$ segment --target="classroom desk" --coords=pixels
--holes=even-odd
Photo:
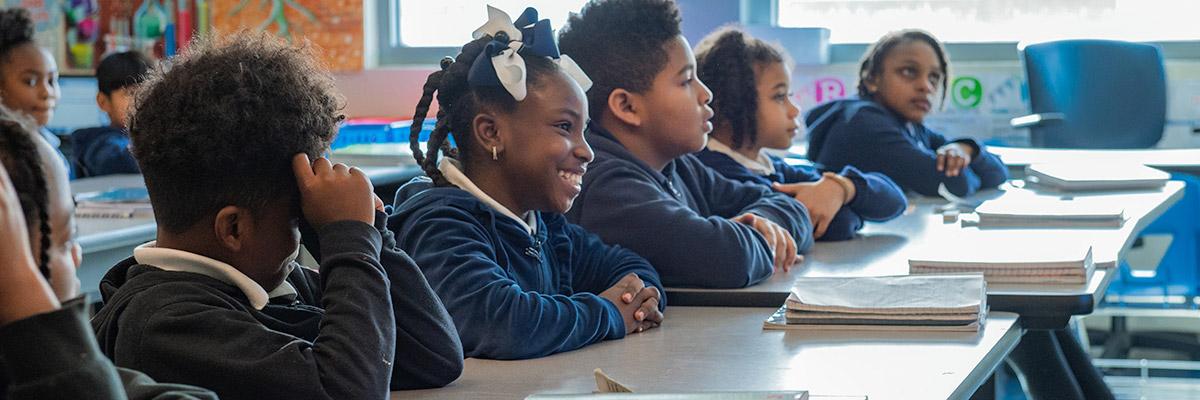
[[[1052,328],[1065,326],[1071,315],[1088,314],[1095,308],[1115,273],[1115,268],[1142,229],[1182,196],[1183,182],[1171,181],[1162,190],[1103,194],[1075,194],[1076,201],[1114,201],[1125,205],[1127,221],[1118,229],[1007,229],[964,227],[960,222],[944,223],[941,214],[934,213],[935,207],[947,203],[942,199],[920,198],[911,200],[912,209],[896,219],[883,223],[869,223],[855,240],[836,242],[818,242],[805,256],[803,263],[795,265],[788,273],[778,273],[757,285],[740,289],[665,288],[670,305],[778,307],[783,304],[796,276],[870,276],[907,275],[909,253],[940,243],[967,240],[1019,248],[1023,246],[1072,242],[1092,245],[1094,258],[1098,267],[1086,285],[988,284],[989,304],[994,310],[1020,313],[1025,328]],[[989,191],[979,196],[994,196],[1008,194]],[[1005,191],[1030,191],[1006,185]],[[1038,195],[1058,196],[1052,193],[1034,192]]]
[[[467,359],[462,377],[447,387],[438,389],[392,392],[392,399],[439,399],[443,398],[518,399],[533,393],[589,393],[597,388],[592,371],[598,367],[612,378],[642,392],[781,390],[809,390],[811,395],[842,395],[865,396],[871,400],[900,399],[967,399],[974,393],[1018,342],[1023,330],[1012,313],[992,313],[980,333],[763,331],[762,323],[776,308],[686,307],[667,307],[663,326],[619,340],[603,342],[570,352],[537,359],[513,361]]]
[[[1113,150],[1087,149],[1059,149],[989,146],[988,151],[1001,157],[1002,161],[1009,166],[1015,177],[1024,176],[1024,166],[1037,163],[1058,162],[1076,163],[1087,162],[1105,162],[1142,164],[1168,171],[1200,175],[1200,148],[1178,149],[1117,149]]]
[[[137,246],[155,239],[157,228],[153,218],[75,218],[79,231],[76,239],[82,247],[83,259],[76,272],[81,282],[81,291],[92,295],[92,300],[98,300],[98,285],[104,274],[116,263],[132,255],[133,249]],[[380,196],[386,203],[390,204],[396,188],[420,172],[414,167],[361,167],[377,189],[391,190],[392,194],[388,196]],[[142,187],[144,183],[140,174],[120,174],[74,180],[70,185],[73,193],[77,193],[127,187]]]

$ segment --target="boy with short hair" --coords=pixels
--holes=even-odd
[[[152,67],[152,62],[136,50],[107,55],[96,68],[96,75],[99,91],[96,98],[99,108],[109,116],[110,126],[80,129],[71,134],[76,176],[77,178],[115,174],[140,172],[136,162],[129,150],[130,139],[125,124],[129,101],[133,88],[144,80],[146,74]]]
[[[571,17],[558,38],[561,52],[572,54],[594,83],[588,94],[592,120],[586,136],[596,155],[583,179],[582,191],[567,215],[569,220],[600,236],[605,242],[629,248],[650,261],[658,271],[665,286],[724,288],[746,287],[767,279],[776,267],[786,269],[813,244],[813,229],[806,209],[791,197],[765,187],[728,180],[715,173],[690,154],[703,148],[711,125],[711,92],[696,78],[696,61],[679,27],[680,17],[676,5],[671,0],[599,0],[587,4],[580,14]]]
[[[294,47],[264,31],[199,40],[166,71],[155,71],[138,92],[129,125],[134,154],[142,168],[158,226],[157,241],[137,247],[133,256],[112,268],[100,284],[105,304],[92,322],[102,349],[116,365],[141,370],[158,380],[193,384],[213,390],[222,398],[290,398],[379,399],[391,390],[445,385],[462,373],[462,351],[454,325],[415,264],[398,249],[368,178],[360,171],[320,158],[336,135],[342,103],[329,72],[317,66],[310,47]],[[320,272],[296,265],[301,227],[307,223],[316,231]]]

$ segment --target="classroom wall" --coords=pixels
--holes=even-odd
[[[1014,50],[1011,60],[958,62],[951,63],[955,85],[948,94],[943,110],[928,117],[927,122],[934,130],[953,136],[969,136],[991,143],[1019,145],[1028,143],[1028,130],[1012,130],[1008,124],[1009,119],[1026,114],[1028,109],[1026,96],[1022,91],[1022,70]],[[345,113],[352,117],[411,118],[426,77],[437,68],[433,64],[425,66],[382,67],[353,72],[335,73],[337,87],[347,98]],[[1168,94],[1167,126],[1159,148],[1200,147],[1200,133],[1193,132],[1200,128],[1200,60],[1167,60]],[[810,109],[818,103],[853,95],[855,90],[857,66],[855,62],[841,62],[823,65],[801,65],[794,70],[793,85],[796,100],[802,109]],[[736,22],[740,14],[738,1],[724,0],[677,0],[684,17],[681,29],[693,45],[712,30],[727,23]],[[85,99],[95,96],[93,92],[78,97]],[[431,114],[437,110],[435,101]]]

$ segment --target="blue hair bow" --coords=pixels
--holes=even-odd
[[[489,19],[485,24],[473,32],[473,39],[488,35],[496,39],[487,44],[483,54],[475,59],[468,74],[468,82],[473,85],[490,86],[503,86],[517,101],[521,101],[527,96],[526,79],[527,72],[523,56],[533,56],[550,57],[586,91],[591,86],[592,82],[569,56],[560,54],[554,41],[553,32],[547,19],[538,20],[536,10],[531,7],[526,9],[516,21],[511,21],[507,13],[489,5],[488,9]]]

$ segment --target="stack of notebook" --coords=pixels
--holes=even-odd
[[[153,213],[148,195],[145,188],[116,188],[103,191],[80,193],[75,196],[76,205],[75,216],[83,218],[153,218]]]
[[[1020,197],[1016,196],[1007,196],[987,201],[975,208],[975,212],[978,216],[978,226],[982,228],[1029,228],[1052,227],[1075,228],[1120,228],[1125,219],[1122,205],[1095,201],[1086,201],[1090,199],[1063,200],[1055,197],[1039,196]]]
[[[1012,249],[1002,246],[938,246],[917,254],[909,259],[910,274],[983,274],[988,283],[1057,284],[1085,284],[1094,269],[1091,247],[1056,244],[1047,244],[1023,249]]]
[[[953,331],[977,332],[986,315],[986,290],[984,278],[978,275],[956,275],[952,276],[913,276],[797,278],[785,305],[764,323],[764,329],[857,330]]]
[[[1099,191],[1144,190],[1161,188],[1170,178],[1170,174],[1144,165],[1106,162],[1104,163],[1058,163],[1029,165],[1026,169],[1027,180],[1038,184],[1052,187],[1065,191]]]

